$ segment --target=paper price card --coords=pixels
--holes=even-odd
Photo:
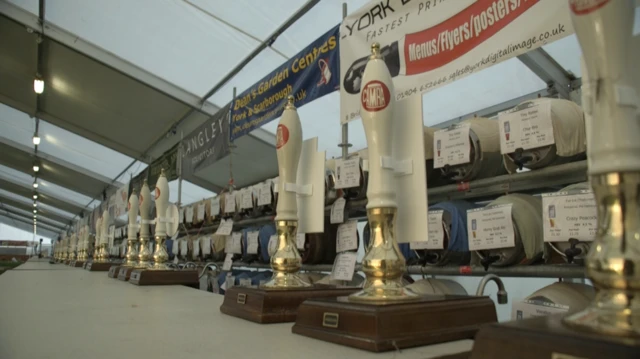
[[[210,204],[211,202],[211,212],[210,210],[211,216],[216,216],[220,214],[220,198],[218,197],[211,199]]]
[[[252,286],[252,282],[251,278],[241,278],[243,279],[239,279],[239,286],[242,287],[250,287]]]
[[[222,219],[218,228],[217,229],[215,234],[220,235],[230,235],[232,231],[233,227],[233,220],[229,219],[228,220]]]
[[[271,193],[271,184],[267,182],[268,183],[264,183],[259,186],[259,193],[258,204],[259,206],[268,205],[271,203],[272,196]]]
[[[343,223],[344,221],[344,213],[346,202],[347,201],[343,198],[338,198],[333,204],[331,208],[330,219],[330,223],[333,224]]]
[[[414,242],[410,242],[410,247],[412,250],[423,249],[432,249],[436,250],[440,249],[444,249],[444,229],[442,225],[442,221],[444,210],[434,210],[428,212],[428,241]]]
[[[203,256],[206,256],[210,254],[211,252],[211,238],[207,236],[203,237],[201,237],[202,251]]]
[[[200,252],[200,244],[199,237],[198,239],[194,239],[193,244],[193,251],[192,256],[194,259],[199,256]]]
[[[185,256],[187,255],[188,251],[188,243],[187,239],[184,239],[180,241],[180,252]]]
[[[507,205],[501,205],[469,210],[467,212],[467,224],[469,247],[470,251],[515,247],[515,236],[511,213],[512,209],[512,204]]]
[[[351,281],[354,275],[357,253],[353,252],[344,252],[346,253],[341,253],[336,257],[331,274],[331,279],[336,280]]]
[[[434,168],[441,168],[447,165],[451,166],[468,163],[470,160],[470,155],[471,145],[469,137],[470,129],[470,123],[454,125],[450,128],[439,130],[434,133],[434,153],[435,159],[434,164]]]
[[[565,242],[572,238],[582,241],[594,241],[597,229],[597,211],[595,198],[592,190],[580,190],[576,191],[544,194],[542,199],[543,207],[543,220],[544,242]]]
[[[232,259],[233,257],[233,253],[227,253],[223,264],[223,270],[227,271],[231,270],[232,265],[233,263]]]
[[[233,192],[234,193],[227,193],[225,196],[225,213],[234,213],[236,210],[236,202],[235,197],[237,193]]]
[[[276,235],[272,235],[269,240],[268,247],[268,252],[270,257],[272,257],[276,252],[278,248],[278,236]]]
[[[357,237],[357,221],[353,220],[350,220],[338,226],[337,240],[336,247],[336,252],[340,253],[341,252],[357,249],[358,242]]]
[[[250,254],[257,254],[258,252],[258,240],[259,232],[257,231],[247,232],[247,253]]]
[[[297,249],[304,249],[305,244],[306,234],[304,233],[298,232],[296,237]]]
[[[188,206],[190,207],[186,207],[186,223],[192,223],[193,219],[194,210],[193,206]]]
[[[360,158],[355,158],[347,160],[337,159],[335,161],[335,166],[336,170],[335,175],[335,188],[338,189],[347,188],[358,187],[360,183]]]
[[[205,204],[203,203],[197,205],[197,213],[196,213],[198,222],[199,221],[203,221],[205,216]]]
[[[253,208],[253,204],[252,189],[248,188],[241,192],[243,193],[242,194],[241,209],[244,209]]]
[[[521,148],[525,150],[550,145],[555,143],[551,116],[551,104],[548,100],[540,103],[527,102],[511,110],[499,114],[500,145],[502,154],[514,153],[516,149]]]
[[[242,252],[242,233],[240,232],[234,232],[231,236],[227,236],[225,240],[225,252],[228,253],[241,254]]]

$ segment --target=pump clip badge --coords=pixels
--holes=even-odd
[[[375,80],[369,82],[365,85],[361,91],[361,102],[362,108],[369,112],[375,112],[384,110],[389,104],[391,99],[390,96],[390,92],[387,86],[382,82]]]
[[[277,128],[276,137],[276,149],[279,149],[287,143],[289,138],[289,132],[288,128],[284,125],[283,124],[279,124]]]
[[[590,13],[599,9],[608,3],[611,0],[570,0],[570,7],[572,12],[577,15],[586,15]]]

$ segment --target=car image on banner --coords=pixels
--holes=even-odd
[[[429,91],[475,72],[529,51],[573,33],[568,5],[565,1],[549,0],[444,0],[424,1],[387,0],[368,3],[344,19],[340,27],[341,124],[359,118],[361,78],[369,56],[371,43],[379,42],[384,60],[394,80],[396,101]]]

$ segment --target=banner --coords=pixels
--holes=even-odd
[[[293,95],[296,106],[299,107],[334,91],[339,88],[338,70],[339,62],[338,38],[339,25],[335,27],[317,39],[282,65],[263,78],[256,84],[235,98],[231,114],[231,141],[248,133],[281,116],[285,104],[289,95]]]
[[[555,0],[434,0],[430,1],[384,0],[369,3],[344,19],[340,31],[341,124],[359,118],[361,79],[370,54],[370,45],[376,41],[380,44],[382,54],[394,80],[396,100],[417,96],[498,63],[522,54],[573,33],[567,2]]]
[[[165,171],[165,175],[169,182],[178,178],[178,172],[177,168],[178,158],[178,152],[179,142],[155,160],[146,168],[137,175],[131,179],[128,185],[127,199],[125,203],[125,208],[128,208],[128,196],[135,190],[139,196],[145,178],[147,179],[150,190],[152,192],[163,168]]]
[[[229,146],[229,118],[230,104],[221,109],[204,123],[197,128],[182,140],[182,173],[184,178],[192,175],[199,170],[208,166],[214,163],[225,156],[230,153]]]

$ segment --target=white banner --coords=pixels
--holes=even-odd
[[[361,80],[370,52],[370,44],[380,42],[382,54],[394,80],[397,100],[418,95],[449,83],[495,64],[522,54],[573,33],[567,2],[555,0],[434,0],[428,1],[394,0],[370,1],[343,20],[340,30],[341,123],[359,118]]]

